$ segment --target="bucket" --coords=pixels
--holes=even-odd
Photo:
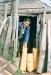
[[[20,64],[20,70],[23,72],[27,71],[26,70],[26,66],[27,54],[27,48],[23,48],[22,52],[22,56]]]
[[[33,60],[34,66],[34,70],[36,70],[38,66],[38,49],[37,48],[33,48],[32,52],[33,50]]]
[[[32,53],[28,53],[27,56],[27,71],[32,72],[34,70],[33,61],[33,54]]]

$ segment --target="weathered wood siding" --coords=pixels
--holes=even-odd
[[[46,11],[44,11],[43,18],[41,23],[42,25],[41,24],[41,29],[40,33],[41,31],[40,36],[41,40],[40,38],[41,42],[40,47],[39,59],[37,72],[40,73],[44,72],[43,71],[43,68],[45,59],[46,47],[46,26],[45,21],[46,23],[46,17],[45,19],[46,15]]]
[[[32,9],[35,8],[33,9],[41,8],[39,9],[43,8],[43,5],[40,3],[35,2],[38,0],[19,0],[19,8],[18,6],[19,10],[21,9],[24,10],[25,9],[27,11],[26,9]],[[3,13],[4,5],[6,3],[8,4],[8,15],[11,11],[11,0],[0,0],[0,13],[4,14]],[[6,2],[6,1],[7,1],[8,2]],[[22,12],[20,12],[20,13],[21,13]],[[24,13],[24,12],[23,11],[23,13]]]
[[[37,0],[19,0],[19,4],[18,9],[19,10],[18,13],[21,14],[34,14],[37,13],[35,14],[39,13],[37,14],[43,13],[44,9],[44,7],[42,3],[38,3]],[[0,14],[1,12],[3,16],[3,11],[4,7],[3,9],[5,2],[2,1],[8,1],[6,2],[8,5],[8,14],[12,13],[11,12],[11,0],[0,0]],[[46,9],[47,12],[51,12],[51,9]],[[31,9],[31,10],[30,11],[30,9]]]
[[[49,19],[48,22],[48,62],[47,71],[50,72],[51,72],[51,19]]]
[[[19,0],[19,3],[32,3],[38,1],[36,0]],[[7,1],[12,1],[10,0],[0,0],[0,2]]]

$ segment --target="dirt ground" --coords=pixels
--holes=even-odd
[[[33,72],[30,73],[27,73],[21,75],[39,75]]]

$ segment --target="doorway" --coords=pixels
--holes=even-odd
[[[30,35],[28,45],[28,52],[32,52],[32,48],[35,47],[36,47],[36,38],[37,26],[37,16],[33,17],[31,16],[27,17],[29,16],[19,16],[19,22],[24,22],[22,21],[26,18],[30,18],[31,22],[30,27]]]

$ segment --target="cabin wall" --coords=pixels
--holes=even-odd
[[[50,53],[49,47],[51,48],[50,44],[49,44],[49,39],[51,39],[49,37],[50,36],[50,33],[48,32],[48,20],[51,19],[51,14],[45,14],[44,18],[43,18],[43,14],[42,15],[40,15],[40,20],[39,21],[40,21],[39,26],[40,28],[38,35],[39,38],[38,38],[38,44],[39,46],[38,47],[39,47],[39,51],[40,53],[39,53],[39,62],[38,62],[38,69],[37,70],[38,73],[41,73],[41,72],[47,72],[47,68],[48,68],[48,70],[50,72],[50,69],[51,69],[50,66],[51,64],[49,64],[49,62],[51,62],[51,61],[48,61],[48,59],[50,57],[51,54],[49,54]],[[43,24],[43,21],[44,21],[44,24]],[[46,65],[46,67],[44,65]],[[51,24],[49,23],[49,24]],[[45,21],[44,20],[45,20]],[[50,31],[50,30],[49,30]],[[49,34],[48,33],[49,33]],[[49,35],[49,36],[48,35]],[[41,60],[42,59],[42,60]],[[50,60],[51,60],[51,59]],[[48,62],[48,63],[47,62]],[[49,64],[49,65],[48,65]],[[48,66],[47,66],[48,65]],[[44,69],[43,69],[44,68]]]
[[[36,0],[19,0],[19,3],[32,3],[38,1]],[[10,0],[3,0],[6,1],[12,1]]]
[[[38,42],[39,42],[39,51],[41,46],[41,41],[42,41],[42,33],[43,33],[43,14],[39,14],[40,17],[39,17],[39,22],[38,22],[39,27],[38,28],[39,28],[39,32],[38,31],[39,41]],[[51,19],[51,14],[46,14],[46,16],[45,16],[45,23],[46,23],[46,35],[48,35],[48,30],[47,30],[47,27],[48,27],[48,20]],[[39,23],[40,22],[40,23]]]
[[[19,9],[18,13],[23,13],[21,14],[25,13],[23,14],[28,13],[36,12],[36,8],[38,12],[38,8],[39,9],[43,8],[43,5],[40,3],[34,2],[32,3],[19,3],[18,11]],[[5,3],[1,2],[3,3],[0,2],[0,13],[4,14],[3,13],[4,5]],[[11,2],[6,3],[9,5],[8,6],[8,14],[12,13],[11,12]],[[31,9],[31,10],[30,11],[30,9]],[[21,11],[20,12],[20,10],[21,10]],[[41,9],[41,11],[42,11],[42,10]]]
[[[51,19],[51,14],[46,14],[46,22],[48,25],[48,20]]]
[[[42,28],[42,21],[43,23],[42,19],[43,15],[41,14],[39,14],[38,18],[37,22],[38,21],[37,25],[38,37],[38,47],[40,51],[41,46],[42,36],[42,31],[43,33]]]

